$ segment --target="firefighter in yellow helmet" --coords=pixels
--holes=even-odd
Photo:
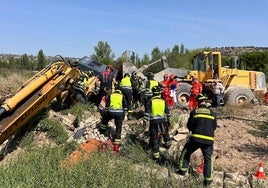
[[[204,169],[203,173],[204,179],[203,183],[205,187],[212,183],[213,178],[212,177],[212,161],[211,159],[213,151],[214,137],[214,133],[217,127],[217,121],[216,114],[212,110],[208,108],[206,104],[208,98],[202,94],[200,94],[196,97],[198,104],[198,108],[191,111],[187,123],[187,127],[191,134],[181,153],[179,160],[179,167],[178,174],[182,175],[186,174],[187,170],[188,170],[191,154],[200,148],[204,157]]]
[[[160,157],[159,149],[162,137],[166,145],[164,147],[169,148],[171,144],[171,141],[169,133],[170,120],[170,110],[167,105],[165,101],[161,97],[161,89],[159,86],[155,86],[152,88],[153,96],[147,104],[147,105],[144,118],[148,120],[149,120],[149,124],[150,144],[152,149],[153,159],[157,161],[159,161]]]
[[[120,148],[121,140],[122,125],[124,117],[124,113],[126,112],[127,108],[127,104],[124,96],[117,86],[116,85],[114,92],[111,94],[106,96],[105,104],[105,108],[103,109],[101,122],[99,125],[99,129],[102,134],[107,134],[108,130],[108,122],[113,119],[114,119],[115,124],[116,128],[114,138],[114,153],[118,153]]]
[[[127,113],[129,114],[127,114],[128,120],[131,120],[133,117],[133,112],[132,105],[133,101],[132,92],[133,92],[132,89],[132,85],[130,75],[129,73],[125,73],[124,76],[125,77],[121,80],[120,85],[121,90],[125,97],[127,102],[127,111],[128,109]]]

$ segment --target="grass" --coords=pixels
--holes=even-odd
[[[198,187],[199,181],[189,178],[184,181],[178,181],[175,177],[168,175],[176,170],[172,163],[167,163],[159,165],[152,161],[148,147],[147,148],[131,135],[126,138],[126,142],[120,151],[120,155],[116,155],[106,152],[102,152],[98,151],[93,153],[88,159],[79,163],[72,168],[61,168],[60,165],[79,145],[75,142],[66,142],[68,137],[66,131],[59,122],[49,119],[43,114],[43,119],[38,124],[34,131],[33,129],[25,135],[19,144],[25,150],[14,159],[0,169],[0,174],[1,178],[0,183],[1,187],[53,187],[57,188],[66,187],[105,187],[109,188],[142,187],[150,187],[154,188],[163,187]],[[55,144],[40,146],[35,141],[35,131],[45,132]],[[75,113],[82,118],[88,109],[93,110],[90,105],[77,104],[72,106],[67,112]]]
[[[129,145],[122,151],[122,155],[119,156],[108,153],[98,151],[94,153],[86,160],[71,168],[61,168],[60,165],[63,160],[73,151],[73,147],[71,147],[67,143],[61,146],[35,147],[31,147],[31,149],[26,152],[21,153],[20,156],[13,160],[12,162],[0,169],[1,180],[0,181],[1,187],[53,187],[57,188],[64,187],[112,187],[116,188],[133,187],[179,187],[189,185],[189,187],[198,187],[196,182],[189,179],[184,182],[180,182],[173,177],[166,176],[166,177],[161,176],[162,166],[157,165],[148,158],[142,149],[136,149],[140,147],[136,145]],[[125,152],[127,152],[131,158],[125,156]],[[171,167],[168,169],[172,171]]]

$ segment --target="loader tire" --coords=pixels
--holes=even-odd
[[[242,105],[251,103],[254,99],[255,101],[255,97],[251,90],[246,88],[241,87],[237,87],[229,90],[226,94],[226,104],[233,105]]]
[[[176,90],[176,94],[177,100],[176,107],[184,109],[188,109],[189,103],[190,93],[191,85],[187,83],[179,83],[179,86],[177,92]]]

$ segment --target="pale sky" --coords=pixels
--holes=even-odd
[[[50,56],[61,55],[65,57],[74,57],[79,58],[92,55],[99,41],[108,42],[116,56],[119,57],[125,50],[129,51],[133,51],[141,57],[146,53],[150,55],[151,51],[156,47],[163,51],[167,49],[172,49],[175,45],[179,45],[183,44],[186,49],[194,49],[206,47],[238,47],[245,46],[268,47],[268,0],[262,0],[255,1],[251,0],[209,0],[205,1],[193,0],[168,0],[164,1],[152,0],[100,0],[96,1],[84,0],[39,0],[0,0],[0,54],[37,55],[38,51],[42,49],[45,55]]]

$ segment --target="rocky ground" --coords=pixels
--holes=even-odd
[[[255,173],[258,168],[258,165],[261,161],[264,165],[264,171],[268,171],[268,106],[260,106],[231,107],[233,108],[225,107],[217,111],[218,117],[218,127],[215,134],[215,141],[213,158],[214,160],[214,170],[226,173],[233,173],[246,175]],[[95,138],[104,142],[108,140],[108,138],[100,134],[97,129],[96,125],[101,115],[97,112],[94,114],[88,114],[86,119],[80,123],[79,127],[73,131],[70,131],[70,139],[74,139],[74,135],[76,135],[76,141],[82,143],[89,138]],[[189,112],[182,111],[179,109],[175,109],[172,114],[178,118],[178,122],[175,123],[170,131],[172,138],[173,136],[172,146],[169,152],[172,155],[182,149],[186,139],[187,134],[187,130],[185,127]],[[138,120],[124,121],[123,138],[137,125],[142,126],[142,118],[136,119]],[[192,166],[196,169],[201,162],[203,156],[199,150],[192,155]],[[0,161],[0,166],[4,164],[22,150],[18,149],[11,152]],[[40,145],[49,143],[49,140],[46,136],[46,134],[39,134],[37,137],[37,142],[40,142]],[[141,134],[139,139],[144,139],[145,142],[149,140],[147,136]],[[78,130],[85,127],[84,131],[80,134]],[[113,121],[108,124],[112,127],[114,127]],[[61,121],[64,118],[60,117]]]
[[[268,170],[268,106],[246,106],[244,107],[225,107],[222,109],[217,111],[218,117],[218,127],[215,134],[215,147],[213,156],[215,170],[226,172],[236,172],[244,174],[256,171],[261,161]],[[181,150],[184,144],[187,134],[187,130],[185,127],[188,116],[189,113],[177,109],[172,112],[174,116],[179,117],[178,122],[173,125],[173,129],[169,130],[173,139],[171,150]],[[123,137],[131,131],[137,125],[141,126],[142,122],[142,118],[137,120],[124,121]],[[94,125],[86,131],[83,139],[94,137],[104,141],[108,139],[99,134]],[[200,163],[202,156],[201,152],[196,152],[193,156],[193,160],[196,160],[196,164]],[[93,122],[100,116],[95,116],[95,119],[89,119],[84,122],[84,125],[89,124],[86,122]],[[142,134],[140,136],[144,141],[148,141],[148,138]],[[110,126],[114,126],[112,122],[110,122]],[[171,151],[168,153],[175,153],[175,151]],[[83,140],[79,141],[83,143]]]

